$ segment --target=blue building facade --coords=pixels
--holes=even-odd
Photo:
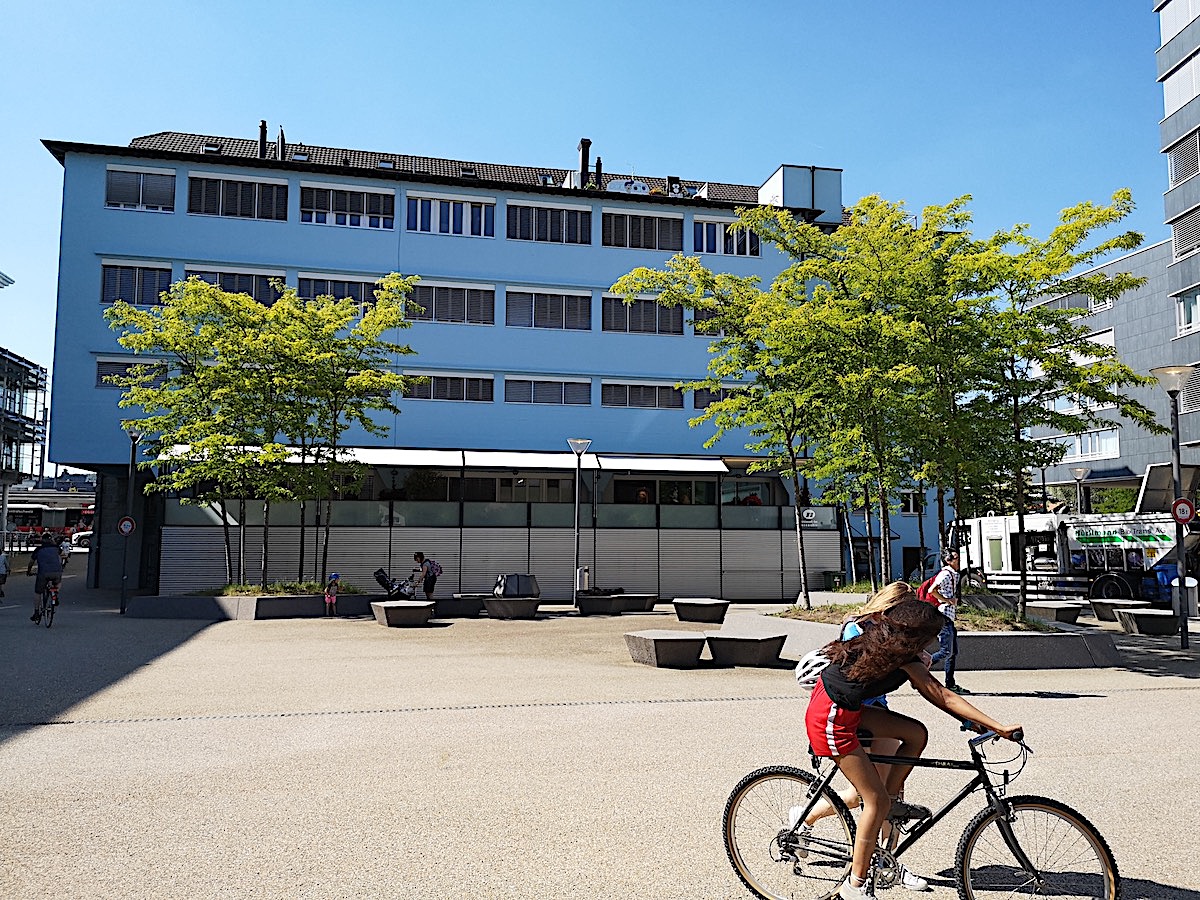
[[[753,546],[775,531],[779,558],[760,579],[763,563],[718,566],[755,598],[794,595],[786,547],[792,520],[787,486],[782,479],[747,475],[744,439],[731,434],[709,451],[702,447],[712,431],[687,425],[711,397],[678,392],[673,385],[705,374],[709,346],[683,311],[661,309],[649,298],[627,305],[607,288],[635,266],[661,267],[676,253],[698,254],[711,269],[770,280],[789,260],[732,224],[737,207],[772,203],[831,230],[842,222],[841,170],[784,164],[757,185],[608,175],[584,138],[566,167],[512,166],[315,146],[268,139],[265,121],[256,140],[167,132],[134,139],[128,147],[46,141],[46,146],[64,166],[62,245],[50,428],[52,460],[100,473],[94,583],[112,583],[115,571],[103,537],[121,512],[132,443],[120,427],[119,391],[103,381],[135,360],[120,348],[101,314],[114,299],[150,304],[172,283],[192,275],[271,303],[275,278],[308,296],[331,294],[369,301],[375,280],[392,271],[421,276],[414,298],[426,311],[395,338],[418,353],[394,360],[397,371],[429,378],[403,398],[385,439],[350,432],[344,440],[369,456],[372,474],[359,500],[390,507],[345,509],[340,527],[402,529],[406,548],[416,539],[453,559],[462,589],[473,589],[496,572],[537,565],[536,542],[573,524],[562,516],[574,499],[576,461],[565,438],[590,437],[580,495],[598,552],[608,530],[618,559],[670,538],[694,531],[701,556],[739,530]],[[142,504],[138,508],[149,527],[136,553],[139,584],[148,589],[183,587],[177,547],[197,547],[198,532],[176,535],[175,529],[204,527],[191,510]],[[464,546],[463,529],[517,529],[512,545],[526,550],[514,564]],[[826,539],[814,538],[816,569],[840,569],[841,532],[831,511],[816,510],[808,520]],[[713,582],[650,581],[650,551],[643,565],[626,571],[622,587],[668,593]],[[371,532],[363,558],[338,568],[368,567],[379,533]]]

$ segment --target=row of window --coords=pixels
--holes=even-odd
[[[512,291],[507,294],[505,318],[506,326],[591,331],[591,295]],[[495,289],[425,285],[417,284],[412,294],[409,315],[413,320],[493,325],[495,321]],[[653,300],[639,299],[628,305],[619,297],[602,298],[602,330],[608,332],[683,335],[683,308],[662,307]],[[101,302],[110,303],[121,300],[139,305],[154,305],[171,284],[171,268],[124,265],[103,265]],[[184,277],[196,276],[227,291],[245,293],[268,306],[279,296],[272,283],[279,275],[188,270]],[[363,308],[373,300],[376,283],[366,281],[302,278],[298,280],[297,295],[304,300],[326,295],[340,299],[350,297]]]
[[[509,378],[504,376],[504,402],[519,404],[565,405],[588,406],[592,403],[592,386],[590,381]],[[410,383],[405,390],[405,399],[494,403],[494,378],[446,375],[432,375]],[[685,409],[683,392],[673,386],[601,382],[601,406],[652,409]],[[112,387],[108,378],[125,375],[136,362],[103,359],[96,364],[96,387]],[[703,409],[716,399],[716,393],[709,391],[696,391],[693,395],[693,409]],[[406,373],[415,379],[420,373]]]
[[[288,184],[220,177],[188,176],[188,212],[192,214],[279,221],[287,221]],[[391,230],[395,227],[395,197],[393,192],[301,186],[300,216],[302,223]],[[464,199],[408,197],[406,207],[406,231],[482,237],[495,237],[495,201]],[[507,239],[587,245],[592,243],[592,212],[582,209],[507,204]],[[679,252],[683,251],[683,218],[604,212],[602,232],[602,246]],[[106,187],[106,207],[171,212],[175,209],[175,174],[108,169]],[[758,257],[761,251],[758,237],[743,228],[732,228],[722,222],[694,222],[693,252]]]

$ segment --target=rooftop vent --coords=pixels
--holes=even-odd
[[[207,154],[218,154],[222,152],[222,145],[216,142],[206,142],[203,147],[203,152]]]

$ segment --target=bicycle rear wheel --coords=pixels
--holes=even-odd
[[[838,889],[849,873],[855,833],[855,823],[841,799],[827,789],[821,794],[835,812],[831,815],[818,820],[806,835],[800,837],[791,826],[790,815],[793,807],[805,807],[816,784],[815,776],[794,767],[774,766],[756,770],[741,780],[728,799],[723,816],[723,836],[728,857],[739,878],[754,895],[765,900],[825,900]]]
[[[41,622],[46,628],[50,628],[53,622],[55,611],[55,606],[53,602],[53,598],[49,592],[45,592],[42,599]]]
[[[1029,875],[1015,858],[1000,830],[1000,819],[994,809],[988,808],[977,814],[968,825],[958,845],[955,865],[959,896],[966,900],[1035,895],[1041,898],[1100,898],[1104,900],[1119,900],[1120,879],[1112,852],[1095,827],[1078,812],[1055,800],[1034,796],[1017,796],[1009,799],[1012,814],[1010,824],[1017,843],[1037,871],[1037,877]]]

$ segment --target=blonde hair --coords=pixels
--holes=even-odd
[[[899,579],[887,585],[874,594],[857,614],[861,616],[883,611],[891,608],[902,602],[915,599],[915,592],[910,583]]]

